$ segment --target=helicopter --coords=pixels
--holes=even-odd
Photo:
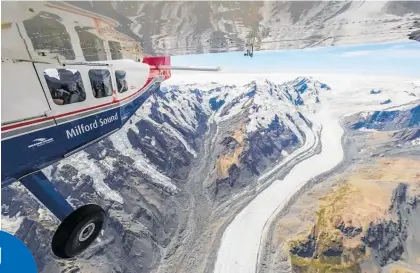
[[[52,239],[51,246],[53,253],[59,258],[66,259],[75,257],[88,248],[100,234],[106,220],[106,212],[97,204],[88,204],[75,209],[55,188],[42,169],[78,152],[118,131],[153,93],[159,89],[162,82],[171,78],[171,71],[180,70],[218,72],[220,67],[192,67],[171,65],[171,56],[187,54],[203,53],[203,42],[207,43],[205,52],[218,52],[223,44],[207,38],[191,47],[179,43],[175,32],[163,45],[149,41],[138,34],[143,32],[123,11],[128,9],[130,2],[113,3],[109,1],[74,2],[70,1],[2,2],[2,63],[1,156],[2,160],[1,187],[7,187],[14,183],[20,183],[61,222]],[[278,41],[244,43],[247,50],[244,56],[254,57],[254,50],[277,49],[292,49],[334,45],[322,43],[336,36],[285,39]],[[404,25],[385,40],[402,40],[415,31],[404,19]],[[360,31],[350,38],[362,38],[359,42],[376,42],[380,34],[367,36]],[[244,45],[230,39],[229,45],[222,49],[226,52],[243,50]],[[314,29],[302,29],[302,36],[306,33],[312,33]],[[194,5],[208,5],[205,1]],[[350,42],[343,36],[344,44]]]

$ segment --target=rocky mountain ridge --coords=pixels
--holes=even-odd
[[[205,84],[166,84],[149,99],[121,131],[73,156],[44,170],[60,191],[75,207],[88,203],[97,203],[106,208],[109,218],[108,226],[100,240],[76,261],[56,261],[49,251],[49,241],[58,222],[20,186],[15,185],[2,191],[2,214],[10,229],[29,246],[35,255],[40,272],[126,272],[149,272],[184,246],[174,243],[175,238],[182,242],[189,236],[186,223],[190,224],[195,209],[193,201],[208,205],[195,195],[200,190],[210,206],[205,208],[211,211],[248,187],[252,188],[259,176],[277,164],[303,144],[312,127],[311,113],[324,105],[322,95],[334,92],[328,85],[311,78],[299,77],[293,80],[278,84],[268,80],[258,80],[238,85],[213,83]],[[210,154],[210,160],[199,164],[209,165],[210,172],[197,175],[198,179],[191,181],[191,176],[203,155]],[[205,139],[213,142],[213,149],[202,151]],[[354,232],[343,228],[346,233]]]
[[[335,2],[321,1],[306,1],[302,2],[288,1],[273,2],[269,1],[231,2],[210,1],[180,2],[163,1],[159,2],[110,2],[106,1],[101,3],[75,2],[68,1],[67,4],[118,21],[118,30],[140,42],[145,55],[165,56],[170,55],[196,54],[210,52],[244,51],[251,34],[255,50],[267,50],[364,43],[407,39],[417,39],[419,26],[418,21],[420,6],[416,1],[389,1],[365,2],[339,1]]]
[[[361,119],[352,125],[352,129],[360,129],[362,128],[380,130],[397,130],[405,128],[412,128],[420,126],[420,104],[409,109],[396,110],[392,110],[376,111],[372,112],[364,113]]]
[[[366,144],[361,141],[358,145],[366,148],[358,149],[359,153],[370,154],[351,161],[357,167],[351,167],[337,178],[328,194],[318,197],[320,203],[315,212],[309,230],[296,236],[288,242],[291,267],[292,272],[323,272],[327,270],[337,270],[341,272],[388,272],[386,268],[399,268],[403,271],[389,271],[393,272],[410,272],[407,268],[416,268],[419,251],[419,240],[417,232],[420,228],[419,215],[420,188],[419,158],[418,148],[412,146],[413,141],[419,138],[418,102],[414,102],[401,107],[394,107],[390,109],[357,114],[348,118],[347,127],[353,137],[365,138]],[[388,149],[393,145],[395,149]]]

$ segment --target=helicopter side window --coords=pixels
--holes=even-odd
[[[46,81],[53,100],[55,104],[59,105],[63,105],[75,103],[84,101],[86,99],[86,95],[82,79],[79,71],[72,69],[46,69],[44,72],[44,77]]]
[[[93,93],[96,99],[97,98],[101,98],[109,96],[112,96],[113,92],[112,82],[111,78],[111,74],[108,70],[104,69],[93,69],[88,71],[88,73]]]
[[[117,84],[118,92],[121,93],[128,91],[128,85],[126,79],[126,72],[122,70],[116,70],[115,73],[116,80]]]

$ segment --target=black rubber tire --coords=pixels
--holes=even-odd
[[[98,205],[94,204],[90,204],[78,208],[64,219],[57,229],[53,237],[51,246],[53,252],[57,257],[65,259],[72,258],[86,250],[99,235],[105,223],[106,217],[105,211]],[[92,223],[96,224],[93,231],[89,237],[83,241],[79,241],[79,235],[85,227]]]

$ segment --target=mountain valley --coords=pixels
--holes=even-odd
[[[123,129],[104,140],[44,170],[62,194],[76,207],[89,203],[97,203],[106,209],[109,218],[106,229],[100,239],[77,260],[55,260],[49,249],[50,241],[58,221],[21,186],[17,185],[2,189],[2,216],[3,228],[19,237],[31,249],[41,273],[54,272],[70,273],[83,272],[213,272],[224,231],[239,213],[274,182],[285,177],[297,163],[318,154],[328,145],[321,136],[327,127],[323,114],[328,110],[342,117],[344,159],[334,170],[312,181],[294,196],[288,206],[273,215],[259,261],[260,272],[324,272],[307,270],[307,266],[316,263],[321,271],[331,264],[388,270],[392,265],[415,269],[418,246],[406,240],[407,236],[415,236],[414,231],[419,226],[415,219],[419,212],[414,205],[420,202],[416,165],[419,159],[419,107],[420,85],[410,79],[392,84],[362,79],[353,83],[332,77],[297,77],[272,75],[234,79],[228,75],[211,77],[203,74],[201,81],[181,75],[162,85],[159,91],[152,95]],[[406,234],[394,248],[378,248],[378,229],[395,228],[406,225]],[[378,190],[382,180],[387,180],[375,212],[365,212],[370,194]],[[353,218],[345,211],[328,210],[338,199],[343,201],[336,205],[344,208],[357,203],[360,213]],[[338,111],[350,102],[357,104],[352,113]],[[321,212],[329,216],[321,221]],[[357,199],[352,192],[362,192]],[[357,253],[363,244],[366,250]],[[380,103],[389,99],[390,103],[385,105]],[[342,217],[338,224],[337,215]]]

